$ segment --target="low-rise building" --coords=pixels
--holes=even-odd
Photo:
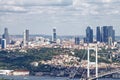
[[[0,75],[11,75],[11,72],[14,70],[0,70]]]
[[[17,76],[26,76],[30,74],[30,72],[26,70],[16,70],[12,72],[12,75]]]

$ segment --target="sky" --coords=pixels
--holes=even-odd
[[[116,32],[116,35],[120,35],[120,0],[0,0],[0,34],[2,34],[5,27],[7,27],[9,30],[9,34],[22,34],[25,29],[29,29],[31,34],[52,34],[52,28],[55,27],[56,27],[58,36],[59,35],[85,35],[85,30],[87,26],[91,26],[91,27],[94,31],[94,35],[95,33],[96,26],[101,26],[101,27],[105,25],[107,26],[112,25],[114,28]]]

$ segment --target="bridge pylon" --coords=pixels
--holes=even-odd
[[[87,69],[87,76],[88,80],[89,80],[90,76],[90,50],[95,50],[95,72],[96,70],[95,74],[96,72],[95,76],[98,77],[98,50],[96,49],[98,49],[97,45],[93,47],[89,47],[88,45],[88,54],[87,58],[88,62]]]

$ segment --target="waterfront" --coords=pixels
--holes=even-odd
[[[81,80],[77,78],[78,79],[70,79],[66,77],[56,77],[42,76],[10,76],[0,75],[0,78],[3,78],[13,80]],[[101,78],[101,79],[98,80],[119,80],[119,79],[105,78]]]

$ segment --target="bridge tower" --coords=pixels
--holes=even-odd
[[[88,54],[87,58],[88,62],[87,69],[87,76],[88,80],[89,80],[90,76],[90,50],[95,50],[96,54],[95,52],[95,68],[96,66],[95,70],[96,68],[96,72],[95,76],[98,77],[98,52],[97,48],[98,50],[97,45],[94,47],[89,47],[88,45]]]

